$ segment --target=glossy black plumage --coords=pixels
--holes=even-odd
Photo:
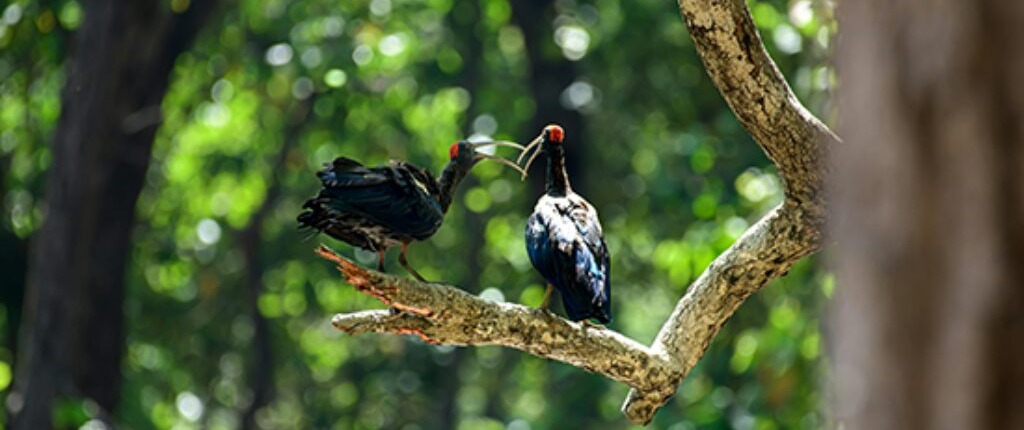
[[[533,265],[549,284],[559,291],[567,315],[573,322],[593,318],[605,324],[611,322],[610,277],[610,258],[596,210],[582,197],[572,191],[564,166],[564,150],[561,143],[564,134],[558,126],[547,126],[537,142],[547,158],[548,168],[546,192],[538,201],[528,221],[525,232],[527,252]]]
[[[318,194],[304,203],[302,212],[297,218],[301,227],[310,228],[357,247],[378,253],[378,269],[383,271],[383,254],[389,247],[402,246],[402,251],[399,258],[401,265],[418,279],[424,279],[405,262],[406,247],[412,242],[428,239],[440,228],[456,188],[477,162],[486,159],[496,160],[519,170],[518,166],[507,160],[477,152],[480,147],[496,145],[523,147],[509,142],[494,142],[474,143],[459,141],[450,147],[450,161],[437,179],[427,170],[406,162],[392,161],[386,166],[367,167],[352,159],[340,156],[318,173],[322,186]]]
[[[352,245],[370,251],[378,251],[414,241],[427,239],[435,233],[442,223],[445,210],[437,198],[440,194],[438,182],[429,171],[405,162],[391,161],[389,165],[368,168],[350,158],[339,157],[317,174],[323,185],[320,194],[303,204],[304,212],[297,217],[301,225],[313,228]]]

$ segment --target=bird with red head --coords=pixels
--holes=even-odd
[[[547,282],[547,289],[541,307],[546,309],[553,290],[559,290],[566,313],[572,321],[586,321],[593,319],[606,324],[611,321],[610,278],[610,257],[596,209],[582,197],[572,190],[565,167],[564,152],[564,130],[559,125],[550,125],[545,127],[540,135],[524,149],[517,162],[521,162],[530,150],[537,148],[524,167],[524,173],[540,153],[545,153],[547,161],[546,193],[539,199],[527,223],[525,234],[527,251],[533,266]]]
[[[501,141],[471,142],[463,140],[455,143],[449,147],[450,161],[436,180],[429,171],[407,162],[393,160],[386,166],[366,167],[354,160],[340,156],[317,174],[323,186],[318,194],[305,202],[302,213],[297,218],[300,226],[318,231],[357,247],[378,253],[378,270],[383,271],[384,252],[391,247],[400,246],[399,263],[419,281],[425,280],[406,261],[407,246],[412,242],[425,240],[433,235],[440,227],[452,201],[456,188],[478,162],[485,160],[493,160],[522,172],[517,163],[479,151],[490,146],[507,146],[523,150],[522,146],[511,142]]]

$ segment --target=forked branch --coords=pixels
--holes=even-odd
[[[744,0],[679,0],[680,11],[710,77],[740,121],[780,171],[786,198],[782,204],[768,213],[714,261],[690,287],[650,347],[606,328],[585,327],[545,312],[513,304],[486,301],[451,286],[421,283],[364,269],[323,247],[317,252],[336,263],[351,285],[404,313],[393,314],[389,311],[368,311],[334,316],[333,326],[350,334],[373,333],[413,334],[428,342],[451,345],[502,345],[577,366],[627,384],[632,388],[622,410],[634,422],[648,424],[658,409],[669,400],[684,377],[694,367],[724,323],[749,296],[787,271],[796,261],[820,249],[826,209],[822,191],[827,149],[840,140],[801,105],[765,50]]]

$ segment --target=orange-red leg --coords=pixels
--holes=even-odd
[[[401,252],[399,258],[399,263],[411,274],[420,282],[428,282],[416,271],[409,265],[407,261],[406,256],[408,245],[407,243],[403,243],[401,247]]]

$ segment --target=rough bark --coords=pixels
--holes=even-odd
[[[820,248],[826,209],[822,193],[826,150],[839,141],[829,130],[802,107],[765,50],[743,0],[681,0],[679,9],[711,78],[741,122],[779,170],[785,189],[785,201],[752,227],[696,280],[679,303],[650,348],[605,328],[586,328],[544,312],[512,304],[486,302],[450,286],[421,284],[362,269],[322,247],[320,254],[338,263],[343,274],[358,289],[406,313],[392,317],[385,311],[371,311],[335,316],[333,324],[349,334],[370,333],[414,334],[428,342],[463,345],[495,344],[519,349],[540,356],[561,361],[601,374],[632,387],[622,410],[635,423],[648,423],[674,393],[682,379],[693,368],[723,324],[748,297],[774,279],[784,274],[795,262]]]
[[[912,1],[895,3],[875,0],[843,3],[839,18],[843,32],[838,51],[841,127],[848,141],[834,152],[835,223],[830,227],[840,245],[835,255],[839,289],[834,311],[835,409],[838,421],[845,428],[896,429],[995,429],[1024,428],[1024,319],[1024,264],[1024,189],[1019,172],[1024,163],[1024,81],[1024,59],[1019,46],[1024,37],[1024,4],[1017,2]]]
[[[53,161],[46,191],[45,221],[31,243],[25,311],[21,331],[14,400],[10,402],[14,429],[51,428],[52,405],[56,395],[69,394],[93,399],[106,414],[113,410],[120,396],[120,363],[124,339],[124,279],[137,198],[144,181],[155,131],[161,119],[160,107],[174,60],[190,43],[214,2],[199,3],[183,14],[172,14],[161,1],[138,1],[92,0],[84,3],[85,19],[74,38],[67,82],[62,97],[62,111],[52,147]]]

